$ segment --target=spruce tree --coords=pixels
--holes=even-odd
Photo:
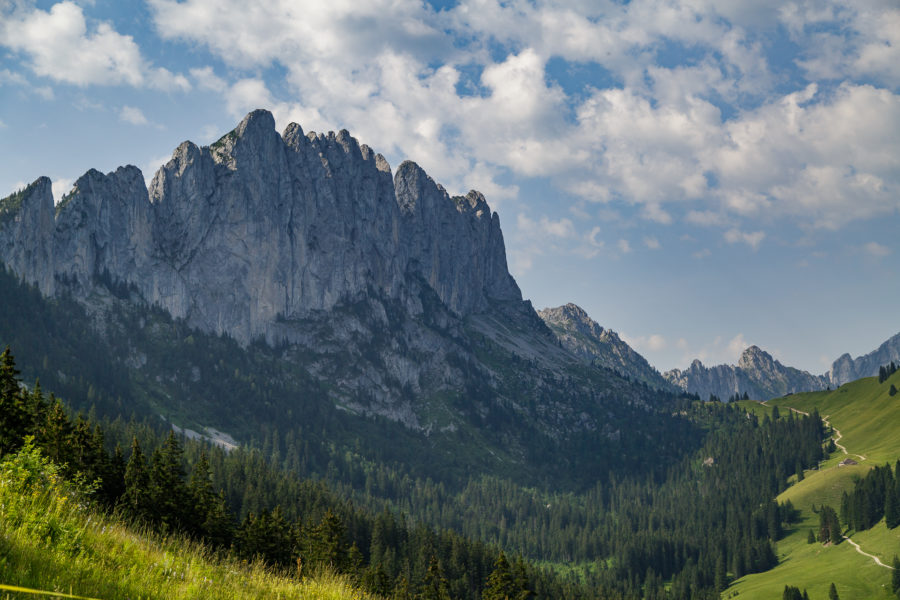
[[[444,576],[436,557],[432,555],[419,593],[417,597],[423,600],[450,600],[447,580]],[[487,600],[486,596],[482,597]]]
[[[898,559],[897,555],[894,555],[892,564],[893,568],[892,581],[892,588],[894,593],[900,598],[900,559]]]
[[[150,475],[150,496],[157,519],[165,530],[171,531],[181,528],[185,523],[188,510],[188,496],[184,468],[182,463],[183,451],[174,431],[170,431],[163,445],[154,452],[151,460]]]
[[[26,431],[28,416],[24,394],[19,385],[19,372],[16,368],[15,361],[8,345],[0,356],[0,454],[5,454],[18,448],[21,444]]]
[[[152,503],[150,491],[150,479],[147,465],[136,436],[132,442],[131,455],[126,466],[124,475],[125,491],[122,497],[121,506],[132,518],[142,521],[149,521],[153,519]]]
[[[517,596],[517,592],[513,579],[511,569],[505,554],[501,551],[498,556],[494,564],[494,568],[488,578],[486,586],[482,596],[483,600],[514,600]]]
[[[829,589],[829,600],[839,600],[839,596],[834,583],[832,582]]]
[[[900,489],[899,483],[891,480],[890,485],[886,486],[885,493],[885,500],[884,511],[886,525],[890,530],[900,525],[900,498],[898,492]]]

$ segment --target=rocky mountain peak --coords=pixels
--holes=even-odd
[[[755,345],[751,345],[743,351],[738,363],[739,367],[745,369],[771,369],[777,363],[770,354],[761,349]]]
[[[0,228],[0,259],[29,281],[40,282],[44,293],[54,293],[59,278],[89,287],[99,275],[137,287],[142,297],[205,331],[228,334],[243,342],[262,336],[271,340],[287,334],[285,323],[376,293],[405,303],[415,312],[419,291],[408,275],[419,275],[451,311],[461,316],[491,310],[494,302],[522,303],[521,294],[507,267],[500,222],[478,191],[454,200],[414,162],[404,162],[392,179],[388,162],[344,130],[317,135],[291,123],[280,136],[270,111],[255,110],[209,148],[184,141],[155,175],[148,191],[139,170],[130,166],[105,175],[93,169],[80,178],[65,204],[54,214],[49,179],[38,179],[18,201],[41,197],[46,207],[20,225]]]
[[[656,388],[670,389],[671,385],[642,356],[636,352],[613,331],[604,328],[590,318],[585,310],[573,303],[569,303],[559,307],[542,309],[538,314],[556,336],[562,346],[586,362],[604,367]]]

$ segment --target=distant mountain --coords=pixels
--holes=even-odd
[[[706,367],[698,360],[694,360],[690,367],[684,371],[675,369],[662,374],[668,381],[687,392],[698,394],[702,399],[706,399],[713,394],[722,400],[727,400],[736,394],[742,396],[746,393],[750,399],[763,400],[796,392],[825,390],[830,383],[825,376],[815,376],[803,371],[783,365],[768,353],[755,346],[750,346],[743,352],[738,365],[721,365]]]
[[[615,331],[604,328],[590,318],[582,308],[572,303],[563,306],[543,309],[537,313],[556,336],[562,346],[589,364],[601,366],[658,389],[674,389],[673,385],[667,380],[638,353],[622,340]]]
[[[878,375],[879,368],[893,362],[900,364],[900,332],[883,343],[876,350],[852,360],[849,354],[845,353],[834,362],[828,375],[832,385],[836,387],[860,378]]]
[[[744,351],[737,365],[719,365],[707,367],[696,359],[687,370],[672,369],[662,375],[668,382],[689,393],[695,393],[705,400],[712,394],[725,401],[735,394],[742,395],[746,393],[751,399],[764,400],[802,391],[819,391],[840,386],[854,380],[878,375],[879,368],[893,362],[900,364],[900,333],[885,342],[874,351],[854,359],[848,354],[844,354],[833,363],[829,372],[821,375],[814,375],[801,370],[783,365],[769,354],[756,346],[751,346]]]

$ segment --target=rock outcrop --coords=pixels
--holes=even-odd
[[[489,310],[496,303],[523,304],[519,289],[508,270],[499,219],[478,191],[453,199],[412,161],[402,164],[393,180],[386,160],[345,132],[305,135],[299,125],[292,124],[279,136],[272,115],[262,110],[250,113],[236,128],[208,148],[184,141],[154,177],[148,191],[140,171],[131,165],[105,175],[91,169],[54,210],[49,180],[41,178],[24,191],[18,207],[9,206],[9,223],[0,229],[0,260],[48,296],[60,289],[88,291],[98,278],[133,288],[146,301],[204,331],[229,335],[244,343],[262,337],[273,342],[300,336],[288,324],[335,306],[371,297],[401,301],[413,315],[422,312],[416,278],[426,283],[453,314],[460,317]]]
[[[837,387],[851,381],[864,377],[877,376],[880,368],[891,363],[900,364],[900,332],[883,343],[875,350],[867,354],[853,359],[847,352],[833,362],[831,369],[827,375],[833,387]]]
[[[745,393],[750,399],[765,400],[791,393],[824,390],[830,384],[825,376],[816,376],[794,368],[783,365],[768,353],[755,346],[750,346],[743,352],[737,365],[718,365],[706,368],[699,360],[694,360],[688,369],[683,370],[675,369],[662,374],[668,381],[687,392],[699,395],[704,401],[713,395],[722,400],[727,400],[736,395],[743,397]]]
[[[587,363],[607,368],[636,381],[641,382],[658,389],[671,390],[677,388],[667,380],[638,353],[622,340],[615,331],[604,328],[590,318],[580,306],[570,303],[563,306],[543,309],[537,313],[557,337],[561,345]]]
[[[0,203],[0,263],[50,298],[64,296],[82,304],[101,340],[114,339],[122,369],[142,370],[149,350],[144,322],[166,329],[152,305],[161,309],[181,327],[233,338],[247,349],[261,339],[288,364],[286,370],[307,373],[341,409],[360,415],[379,415],[424,432],[506,421],[497,415],[516,414],[523,423],[556,439],[585,430],[612,435],[616,424],[646,411],[656,397],[652,392],[599,369],[585,371],[576,355],[561,347],[521,293],[508,268],[499,219],[478,191],[453,198],[413,162],[403,162],[393,176],[386,160],[346,133],[306,134],[294,123],[278,135],[271,113],[254,110],[231,132],[206,148],[184,141],[146,187],[140,170],[128,165],[105,175],[91,169],[54,208],[50,181],[44,177]],[[183,393],[167,388],[159,397]]]

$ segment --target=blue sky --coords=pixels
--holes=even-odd
[[[256,107],[272,109],[280,129],[295,120],[307,131],[347,130],[397,164],[412,158],[453,194],[479,189],[501,216],[511,270],[537,308],[575,301],[602,325],[617,331],[661,370],[685,366],[696,356],[708,364],[734,362],[745,345],[757,343],[785,363],[819,373],[844,351],[859,356],[900,330],[900,7],[895,0],[858,2],[762,0],[507,1],[333,0],[326,3],[280,0],[0,1],[0,195],[44,175],[51,176],[58,197],[89,167],[109,171],[122,164],[137,164],[148,180],[183,139],[210,144]]]

